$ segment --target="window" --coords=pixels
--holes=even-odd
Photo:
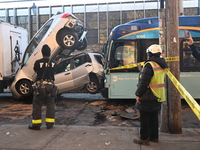
[[[123,66],[135,63],[137,62],[137,47],[136,42],[132,41],[128,41],[118,42],[117,41],[113,43],[111,52],[110,57],[111,62],[110,66],[111,68]]]
[[[34,37],[36,42],[37,42],[38,45],[42,39],[50,27],[53,21],[53,19],[51,20],[49,20],[38,32],[35,36],[36,37]]]
[[[94,55],[95,58],[98,62],[100,64],[103,66],[104,65],[104,61],[103,56],[99,55]]]
[[[79,58],[75,58],[74,61],[74,68],[75,68],[81,65],[81,57],[77,57]]]
[[[47,22],[38,32],[33,38],[27,48],[24,54],[24,57],[22,62],[23,62],[24,65],[28,60],[32,53],[33,53],[37,46],[40,42],[48,30],[51,25],[53,21],[54,20],[51,20]]]
[[[87,62],[88,62],[88,60],[86,54],[82,54],[80,55],[79,55],[73,59],[74,66],[73,64],[73,66],[74,68],[78,67],[83,64]]]
[[[24,54],[22,62],[23,62],[24,65],[28,60],[31,55],[37,46],[36,42],[33,40],[32,40],[28,46]]]
[[[58,68],[57,73],[65,72],[71,70],[70,59],[66,60],[65,60],[58,64]]]
[[[181,71],[185,72],[196,71],[200,71],[200,62],[194,58],[191,51],[186,42],[182,42],[180,53],[181,53],[180,59],[181,58],[180,64],[181,68]],[[194,44],[198,47],[196,48],[200,49],[200,41],[194,41]]]

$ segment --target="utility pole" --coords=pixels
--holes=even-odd
[[[179,28],[178,30],[179,22],[178,18],[179,16],[179,0],[166,0],[166,26],[167,52],[167,57],[179,57]],[[181,134],[182,132],[181,110],[181,100],[179,92],[177,90],[171,81],[168,81],[167,91],[168,99],[168,105],[169,119],[169,123],[168,128],[169,126],[169,132],[173,134]],[[173,75],[179,80],[180,78],[180,70],[179,61],[174,61],[176,62],[170,62],[169,61],[168,66]]]
[[[158,14],[159,18],[159,44],[161,47],[163,51],[164,49],[164,54],[166,57],[166,48],[167,50],[166,45],[166,22],[165,15],[166,17],[165,10],[165,0],[160,0],[160,5],[159,16]],[[162,105],[161,116],[161,122],[160,131],[166,133],[168,133],[169,132],[168,127],[168,123],[169,125],[168,120],[168,105],[166,100],[165,103],[164,101]],[[166,84],[167,86],[167,81]]]

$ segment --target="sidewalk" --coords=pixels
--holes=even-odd
[[[133,139],[139,137],[139,128],[127,127],[116,127],[84,126],[71,126],[55,125],[55,127],[51,129],[46,129],[44,125],[40,130],[36,131],[27,129],[28,125],[0,125],[0,150],[200,150],[200,128],[183,128],[183,134],[176,134],[160,133],[160,143],[153,143],[151,142],[149,146],[138,145],[133,143]]]

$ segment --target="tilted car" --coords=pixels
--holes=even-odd
[[[58,88],[58,93],[59,95],[65,93],[77,90],[84,89],[89,93],[93,94],[98,93],[103,86],[103,78],[104,80],[103,70],[104,58],[102,54],[98,53],[81,53],[74,56],[69,56],[66,58],[60,58],[57,71],[55,75],[55,84]],[[35,77],[31,79],[32,78],[25,78],[26,74],[17,74],[16,78],[14,83],[18,83],[17,84],[13,84],[11,91],[15,99],[25,98],[31,95],[33,91],[32,88],[33,81],[35,80]],[[23,79],[20,78],[23,76]],[[29,68],[32,69],[34,68]]]
[[[24,53],[20,68],[16,74],[15,78],[10,87],[11,91],[13,94],[14,98],[18,99],[18,97],[29,95],[31,91],[27,91],[31,89],[27,88],[32,84],[28,81],[34,81],[35,75],[35,73],[33,69],[34,62],[38,59],[42,58],[42,54],[41,52],[42,46],[46,44],[50,47],[51,51],[51,56],[49,57],[53,58],[58,55],[64,51],[69,51],[69,53],[74,51],[75,50],[82,50],[86,48],[87,46],[86,31],[85,31],[83,26],[83,22],[70,13],[57,13],[50,18],[38,31],[33,37],[29,43]]]

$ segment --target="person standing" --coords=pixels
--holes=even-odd
[[[148,145],[150,141],[154,142],[158,142],[159,137],[158,133],[158,113],[161,109],[161,106],[162,102],[166,100],[165,90],[164,75],[165,77],[164,68],[167,68],[167,63],[166,65],[165,59],[160,57],[162,50],[160,46],[155,44],[154,44],[149,47],[148,47],[146,51],[148,55],[149,59],[145,62],[144,66],[141,71],[139,76],[139,80],[135,94],[136,94],[136,103],[135,105],[138,110],[139,108],[140,114],[140,138],[138,139],[134,139],[133,142],[137,144],[141,144]]]
[[[186,39],[186,41],[188,44],[188,45],[190,48],[192,52],[192,54],[195,58],[196,59],[199,61],[200,61],[200,52],[194,44],[192,36],[190,34],[190,37]]]
[[[42,107],[45,102],[46,105],[46,118],[45,120],[47,129],[48,129],[52,128],[55,122],[55,113],[54,104],[56,93],[57,88],[54,84],[54,75],[57,69],[57,65],[55,61],[49,58],[50,57],[50,53],[51,51],[49,46],[47,45],[43,45],[42,50],[42,52],[43,58],[36,60],[34,64],[34,68],[33,68],[37,75],[35,84],[34,93],[33,103],[32,118],[32,124],[29,125],[28,128],[34,130],[40,130],[40,128],[42,124]]]

